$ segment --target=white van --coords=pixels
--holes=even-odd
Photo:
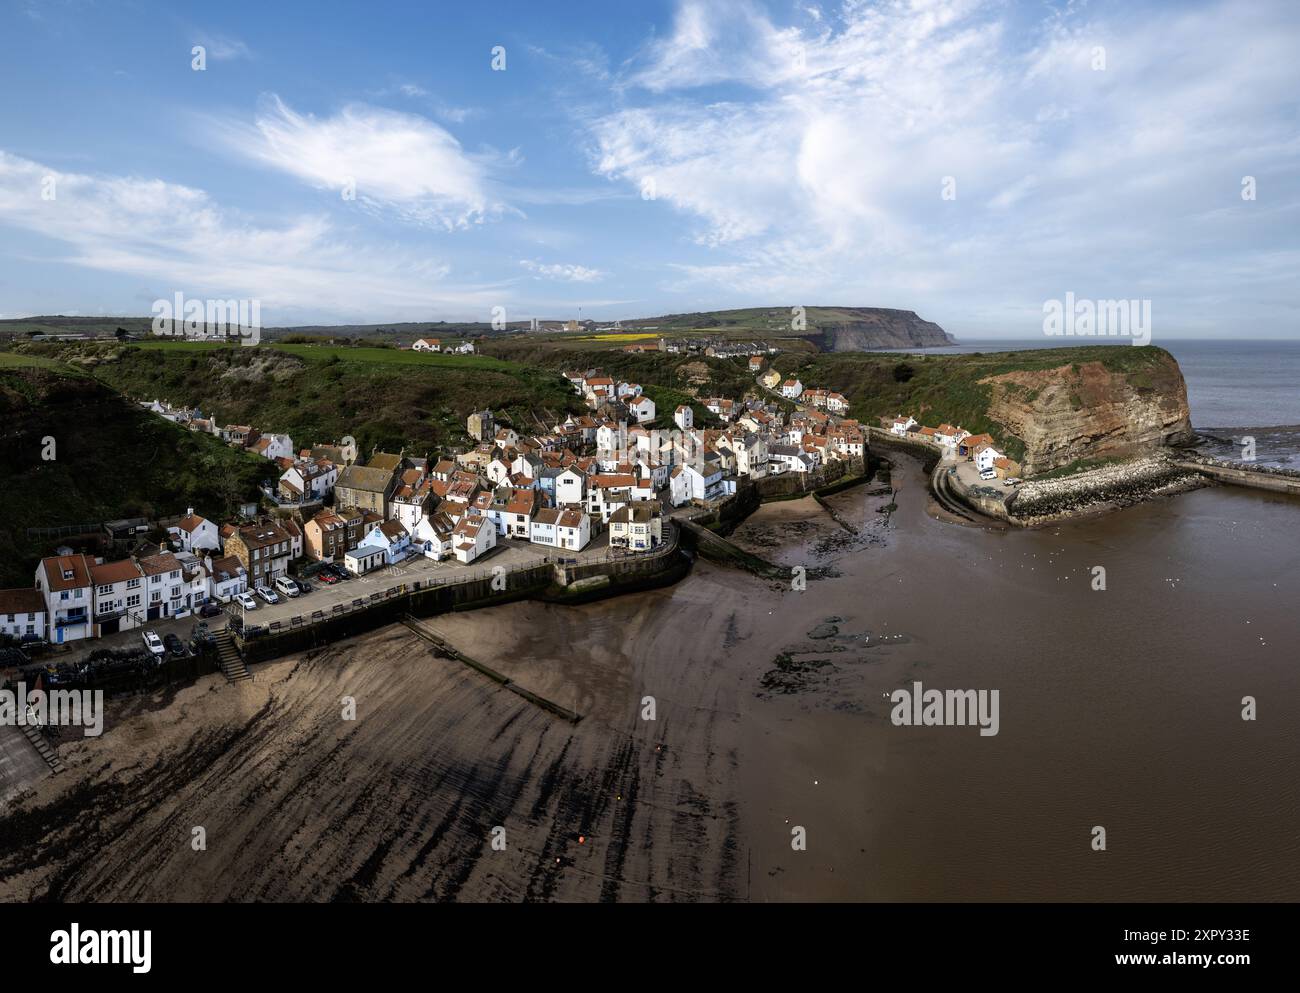
[[[284,596],[293,598],[299,596],[299,590],[296,583],[287,576],[280,576],[275,581],[274,586],[277,591]]]

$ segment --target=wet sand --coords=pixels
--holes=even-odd
[[[1300,898],[1299,677],[1295,666],[1298,502],[1217,487],[1128,509],[1105,519],[1031,532],[963,527],[929,517],[923,475],[899,459],[897,501],[863,486],[829,498],[830,512],[811,499],[765,505],[732,537],[773,562],[832,572],[801,590],[702,562],[677,587],[570,608],[528,602],[428,619],[423,623],[467,653],[585,717],[575,726],[544,713],[396,627],[339,645],[329,655],[256,666],[256,684],[236,687],[210,677],[94,740],[62,747],[69,773],[46,781],[0,827],[0,898],[314,900],[1236,900]],[[917,679],[932,687],[1000,690],[1001,730],[893,727],[884,695]],[[1260,720],[1240,720],[1242,695],[1259,699]],[[207,852],[190,850],[192,826],[207,827]],[[1092,852],[1090,829],[1106,826],[1108,851]],[[1107,567],[1107,591],[1090,589],[1092,566]],[[340,699],[355,696],[358,720],[340,720]],[[806,829],[807,851],[792,850],[791,829]],[[506,827],[506,851],[490,847],[495,825]],[[656,720],[642,719],[651,696]]]

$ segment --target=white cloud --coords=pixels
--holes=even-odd
[[[466,227],[506,209],[490,195],[486,173],[490,158],[469,155],[447,130],[423,117],[360,104],[350,104],[329,119],[296,112],[276,96],[267,97],[252,126],[228,119],[213,123],[217,135],[232,152],[296,177],[318,189],[342,190],[350,181],[355,184],[356,202],[415,222],[448,229]]]
[[[599,270],[573,264],[544,264],[531,260],[520,260],[520,265],[540,278],[573,282],[593,282],[602,278],[605,274]]]
[[[952,325],[999,293],[1010,310],[1068,288],[1096,294],[1164,295],[1164,314],[1196,314],[1190,289],[1225,279],[1226,264],[1244,252],[1275,258],[1293,243],[1283,231],[1297,190],[1293,98],[1300,85],[1298,62],[1286,54],[1296,39],[1297,12],[1283,3],[1110,10],[1102,16],[1072,10],[1043,14],[980,0],[923,0],[874,4],[848,2],[799,28],[782,26],[753,2],[684,0],[670,36],[649,42],[623,79],[628,107],[587,118],[595,171],[635,189],[652,179],[657,199],[693,218],[692,239],[718,256],[716,263],[674,267],[666,287],[700,286],[714,273],[718,292],[796,293],[798,300],[912,306]],[[1216,242],[1206,230],[1188,230],[1187,217],[1216,207],[1244,215],[1232,241]],[[1275,196],[1247,205],[1237,197],[1241,175],[1271,173]],[[1090,69],[1096,45],[1106,47],[1106,71]],[[943,177],[955,178],[957,200],[941,199]]]
[[[0,151],[0,223],[52,239],[67,247],[57,262],[139,277],[161,297],[179,290],[191,296],[259,298],[268,323],[278,319],[275,314],[332,315],[341,319],[389,320],[422,318],[439,312],[481,317],[506,298],[504,285],[455,285],[449,282],[450,266],[439,258],[349,240],[324,217],[299,215],[278,226],[256,225],[220,207],[204,191],[155,179],[61,173],[33,161]],[[45,177],[54,177],[54,200],[41,199]]]
[[[244,41],[232,37],[208,32],[199,32],[198,37],[198,43],[204,46],[208,58],[217,61],[226,61],[240,59],[252,59],[252,52]]]

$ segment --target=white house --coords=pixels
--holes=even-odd
[[[496,546],[497,532],[492,523],[486,517],[475,517],[467,514],[461,518],[453,530],[452,535],[453,552],[457,560],[464,564],[469,564]]]
[[[780,444],[769,446],[769,462],[771,474],[779,474],[785,472],[808,472],[816,467],[816,462],[813,456],[809,455],[801,446],[795,445]]]
[[[440,561],[451,554],[451,537],[455,524],[444,512],[422,519],[417,525],[413,534],[413,545],[425,556],[436,561]]]
[[[1005,458],[1005,454],[990,444],[981,444],[973,450],[972,458],[977,469],[982,472],[993,469],[996,461]]]
[[[166,529],[184,551],[197,554],[206,550],[219,550],[221,546],[219,528],[215,523],[195,514],[194,510],[191,506],[179,523]]]
[[[891,433],[898,436],[904,436],[917,425],[917,421],[910,416],[900,416],[894,418],[890,428]]]
[[[139,559],[138,566],[145,579],[144,589],[145,597],[143,606],[147,620],[151,621],[174,616],[186,616],[196,606],[193,602],[190,584],[184,574],[181,562],[170,552]]]
[[[126,559],[116,562],[95,564],[91,568],[91,577],[94,584],[94,615],[99,637],[138,627],[145,622],[144,589],[145,577],[134,560]]]
[[[391,519],[382,523],[374,525],[360,544],[375,546],[384,550],[384,564],[392,565],[405,559],[411,546],[411,535],[400,520]]]
[[[676,408],[673,419],[678,428],[683,431],[690,431],[693,427],[693,411],[689,406],[681,405]]]
[[[627,402],[628,408],[638,423],[645,423],[654,419],[656,415],[656,404],[647,396],[641,395]]]
[[[331,493],[339,474],[338,466],[328,460],[300,459],[281,475],[279,482],[279,489],[283,494],[296,500],[313,501],[322,499]]]
[[[47,613],[45,600],[41,592],[33,588],[0,589],[0,633],[19,639],[42,640],[46,639]]]
[[[723,471],[721,465],[716,462],[705,461],[701,464],[693,463],[686,463],[674,469],[669,480],[671,502],[677,507],[694,500],[711,500],[723,494]]]
[[[420,338],[412,346],[412,350],[422,352],[441,352],[441,346],[440,340],[435,338]]]
[[[292,458],[295,453],[291,437],[285,434],[262,434],[249,446],[249,450],[269,460],[274,460],[282,458]]]
[[[647,550],[658,546],[663,542],[662,514],[658,506],[647,504],[631,504],[621,508],[611,516],[609,524],[609,547],[619,547],[631,550]]]
[[[786,379],[781,386],[781,395],[787,398],[794,399],[798,398],[803,392],[803,387],[801,382],[797,379]]]
[[[582,504],[585,498],[587,476],[572,467],[567,467],[554,478],[554,500],[557,505]]]
[[[587,493],[586,511],[594,518],[599,517],[602,522],[607,522],[614,510],[632,500],[632,491],[637,485],[637,478],[631,474],[617,473],[595,475],[590,478]]]
[[[35,588],[42,596],[45,603],[48,627],[48,640],[55,644],[92,637],[93,582],[90,575],[91,561],[81,554],[47,557],[39,563],[35,576]]]
[[[491,460],[483,472],[494,486],[506,483],[512,475],[511,464],[499,457]]]
[[[945,423],[935,429],[935,440],[945,447],[953,449],[971,433]]]
[[[530,541],[534,543],[577,551],[585,547],[590,542],[590,517],[581,511],[552,508],[544,508],[537,511],[531,520]]]
[[[353,549],[346,552],[344,558],[345,568],[355,576],[361,576],[383,566],[387,558],[387,545],[363,542]]]

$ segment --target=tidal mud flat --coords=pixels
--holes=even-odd
[[[626,901],[1299,899],[1300,840],[1294,829],[1300,749],[1300,678],[1293,664],[1300,551],[1277,537],[1294,527],[1294,501],[1218,486],[1080,523],[989,532],[931,518],[923,473],[899,460],[896,496],[859,487],[831,497],[765,505],[731,535],[745,549],[812,576],[805,589],[701,561],[679,585],[573,607],[525,601],[422,621],[450,644],[537,694],[583,715],[575,725],[546,713],[396,625],[317,653],[254,666],[255,683],[230,686],[214,678],[112,715],[106,735],[61,746],[68,773],[45,780],[0,820],[0,899]],[[974,728],[892,726],[887,694],[916,680],[934,688],[1000,691],[1000,733],[982,738]],[[1104,858],[1091,851],[1089,829],[1102,822],[1112,842]],[[1239,701],[1248,691],[1268,719],[1242,722]],[[1107,567],[1110,591],[1096,592],[1089,581],[1096,564]],[[194,827],[205,828],[207,851],[191,849]],[[347,696],[356,699],[356,721],[340,717]],[[505,828],[505,850],[492,849],[493,827]],[[806,832],[806,850],[791,848],[795,829]]]

